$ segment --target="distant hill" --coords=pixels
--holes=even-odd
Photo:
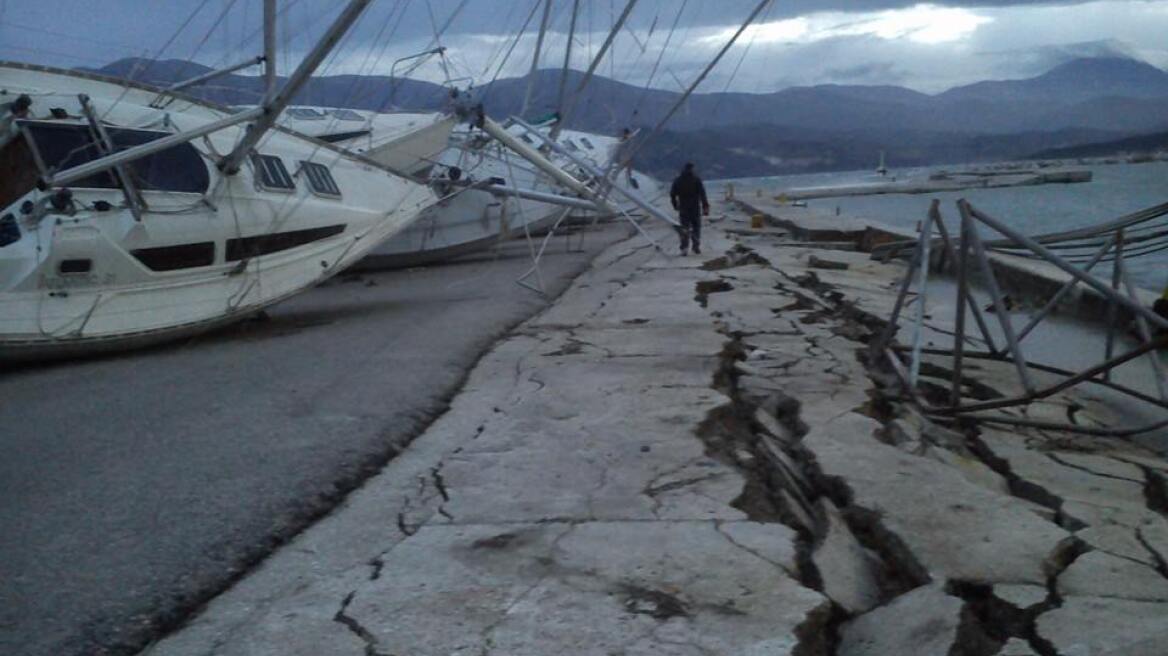
[[[1109,57],[1069,61],[1037,77],[1021,80],[983,81],[931,95],[896,86],[825,85],[790,88],[767,94],[729,93],[694,94],[669,121],[667,134],[656,138],[641,163],[653,172],[671,172],[680,159],[701,158],[726,175],[759,175],[875,166],[879,151],[885,149],[890,167],[1014,158],[1094,142],[1106,142],[1141,134],[1168,130],[1168,73],[1138,60]],[[313,78],[296,97],[295,103],[381,110],[392,108],[438,110],[448,103],[444,87],[423,81],[375,76],[342,75]],[[568,126],[612,135],[624,128],[655,126],[680,98],[678,92],[641,88],[597,75],[581,94]],[[176,60],[146,61],[126,58],[96,70],[104,74],[138,79],[163,86],[209,71],[205,66]],[[501,119],[519,112],[529,77],[496,80],[474,90],[490,115]],[[261,98],[261,78],[231,74],[190,92],[224,104],[254,104]],[[560,70],[537,70],[529,117],[544,114],[556,108]],[[565,82],[571,98],[583,74],[573,69]]]
[[[394,80],[386,76],[339,75],[312,78],[295,98],[294,103],[301,104],[350,107],[358,109],[379,110],[394,106],[415,109],[440,109],[446,104],[447,92],[442,86],[422,81],[401,78]],[[168,86],[213,70],[205,66],[180,60],[163,60],[151,61],[128,57],[91,71],[115,77],[126,78],[160,86]],[[259,76],[231,74],[218,78],[206,84],[189,89],[188,93],[216,102],[229,105],[258,103],[262,97],[263,81]],[[281,84],[287,78],[279,77]]]
[[[940,164],[1006,160],[1027,158],[1034,152],[1107,138],[1110,133],[1087,130],[1068,130],[1053,132],[1027,132],[1008,135],[898,131],[836,133],[830,132],[813,133],[764,125],[743,125],[696,131],[668,131],[658,137],[637,159],[635,166],[659,175],[675,175],[680,162],[694,160],[708,178],[751,177],[825,171],[875,169],[881,150],[889,154],[886,163],[890,169],[911,168]]]
[[[1035,159],[1069,159],[1093,157],[1133,156],[1146,155],[1160,152],[1168,152],[1168,131],[1166,131],[1114,140],[1086,143],[1065,147],[1042,150],[1034,153],[1030,156]]]

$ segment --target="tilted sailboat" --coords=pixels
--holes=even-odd
[[[399,176],[373,159],[360,157],[325,142],[274,127],[276,117],[370,0],[352,0],[280,90],[274,89],[274,39],[264,39],[269,92],[262,106],[234,114],[177,93],[76,72],[15,64],[0,64],[0,101],[6,104],[0,116],[0,359],[27,359],[132,347],[174,338],[244,317],[307,288],[351,265],[384,239],[403,229],[438,198],[430,188]],[[274,0],[265,0],[265,26],[270,35],[275,19]]]
[[[563,186],[476,128],[440,133],[450,139],[439,144],[431,127],[446,119],[446,114],[402,111],[380,113],[360,110],[297,106],[286,108],[280,124],[374,159],[392,151],[398,158],[413,156],[418,164],[408,171],[416,175],[430,173],[435,184],[447,193],[408,227],[376,247],[357,265],[362,268],[391,268],[429,264],[488,248],[503,239],[546,231],[564,214]],[[591,165],[605,170],[619,155],[620,139],[565,129],[559,142]],[[660,184],[644,173],[626,170],[612,176],[614,183],[641,190],[654,199],[661,194]],[[522,127],[512,126],[508,131],[529,145],[537,143]],[[571,160],[549,152],[550,159],[561,168],[578,169]],[[577,203],[567,208],[594,213],[592,203]],[[399,162],[384,161],[387,165],[404,166]],[[397,145],[404,142],[408,149]]]

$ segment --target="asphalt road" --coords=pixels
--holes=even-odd
[[[514,279],[530,265],[525,243],[511,242],[494,255],[475,256],[439,266],[337,279],[269,310],[270,320],[249,322],[177,344],[111,357],[9,369],[0,374],[0,655],[132,654],[141,644],[181,622],[191,609],[224,587],[278,545],[335,504],[441,412],[478,356],[512,326],[545,306],[549,300],[514,284]],[[541,269],[550,295],[558,295],[604,246],[627,236],[622,225],[585,235],[584,252],[568,253],[562,236],[551,243]]]

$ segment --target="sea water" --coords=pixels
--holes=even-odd
[[[962,197],[984,213],[1031,236],[1089,226],[1168,201],[1168,161],[1138,164],[1073,165],[1073,169],[1090,169],[1093,174],[1092,182],[989,189],[968,189],[959,191],[923,194],[902,194],[814,199],[807,201],[808,206],[825,212],[870,219],[890,225],[913,228],[924,219],[932,199],[940,199],[942,215],[952,234],[958,228],[959,216],[955,202]],[[744,179],[731,181],[746,188],[761,188],[775,196],[784,189],[869,183],[890,179],[924,179],[932,172],[946,167],[931,167],[927,169],[890,170],[888,178],[881,178],[870,171],[840,172]],[[1168,284],[1168,254],[1167,250],[1134,258],[1128,262],[1133,281],[1140,286],[1160,294]],[[983,227],[985,239],[1001,237]],[[1107,267],[1101,265],[1095,272],[1103,273]],[[966,167],[949,167],[955,172]],[[711,184],[720,188],[720,182]]]
[[[960,223],[955,202],[962,197],[987,214],[1029,235],[1034,235],[1090,226],[1168,201],[1168,161],[1139,164],[1075,165],[1075,169],[1091,169],[1092,182],[920,194],[902,194],[814,199],[806,204],[828,214],[836,213],[914,230],[925,217],[932,198],[940,199],[942,215],[953,234]],[[1028,359],[1079,371],[1104,360],[1104,327],[1054,315],[1042,323],[1026,341],[1023,349]],[[785,189],[870,183],[881,181],[871,170],[718,181],[710,181],[710,193],[721,195],[723,182],[733,182],[744,199],[758,189],[773,196]],[[1146,425],[1164,418],[1163,410],[1097,386],[1087,386],[1085,392],[1106,401],[1125,417],[1125,426]],[[1160,294],[1168,283],[1168,251],[1128,259],[1128,267],[1136,284]],[[1157,391],[1149,361],[1141,357],[1114,370],[1112,379],[1155,396]],[[931,282],[929,293],[938,319],[954,311],[945,301],[956,293],[952,280],[940,279]],[[1161,429],[1139,436],[1136,440],[1168,456],[1168,429]],[[927,169],[889,171],[889,177],[920,180],[944,166]],[[926,343],[931,346],[951,346],[951,339],[941,334],[926,334]],[[1026,322],[1032,309],[1021,308],[1010,314],[1016,328]],[[1130,349],[1137,344],[1121,333],[1119,351]],[[984,291],[974,290],[980,306],[989,305]],[[1099,265],[1093,273],[1108,278],[1110,266]],[[1000,344],[1005,342],[1000,330],[991,322],[990,329]],[[982,225],[984,238],[1001,237]],[[969,167],[948,167],[955,172]],[[1159,360],[1168,367],[1163,353]]]

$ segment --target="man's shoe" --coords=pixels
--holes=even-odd
[[[696,244],[693,249],[693,252],[700,255],[701,253],[700,246],[699,248]]]
[[[688,255],[688,250],[683,248],[684,249],[680,249],[680,254],[681,256],[685,256]]]

